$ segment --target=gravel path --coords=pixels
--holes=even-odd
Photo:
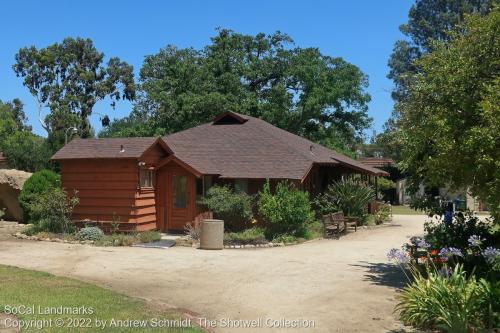
[[[12,265],[76,278],[110,288],[129,295],[167,303],[197,312],[204,317],[221,321],[226,318],[233,320],[255,320],[262,317],[264,326],[267,318],[314,321],[314,329],[286,329],[266,328],[258,331],[335,332],[407,332],[393,314],[397,289],[403,285],[403,277],[397,269],[387,263],[386,254],[389,248],[398,247],[413,235],[422,233],[424,217],[417,215],[395,216],[392,225],[360,230],[337,240],[320,240],[290,247],[240,250],[206,251],[180,247],[165,249],[131,248],[107,248],[46,242],[5,240],[0,241],[0,264]],[[253,332],[257,329],[219,328],[215,331],[226,332]]]

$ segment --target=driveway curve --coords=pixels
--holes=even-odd
[[[203,317],[216,321],[216,332],[252,332],[257,330],[221,326],[246,324],[245,320],[262,320],[263,329],[257,331],[344,332],[405,332],[404,328],[393,314],[397,289],[404,284],[404,278],[396,268],[387,263],[386,254],[389,248],[398,247],[412,236],[423,232],[424,215],[396,215],[391,225],[360,230],[337,240],[322,240],[289,247],[261,249],[240,249],[217,251],[205,251],[182,247],[176,247],[164,250],[143,248],[108,248],[45,242],[10,240],[0,240],[0,264],[11,265],[75,278],[113,289],[128,295],[166,303],[197,312]],[[285,325],[301,325],[301,329],[277,329]]]

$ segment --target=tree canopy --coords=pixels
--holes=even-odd
[[[51,112],[46,118],[45,123],[49,136],[58,131],[62,131],[71,126],[77,126],[80,136],[85,137],[89,136],[91,130],[88,118],[92,113],[93,107],[99,101],[109,97],[114,102],[120,99],[134,100],[135,94],[133,67],[115,57],[108,60],[107,65],[103,65],[104,54],[97,50],[90,39],[74,38],[66,38],[60,43],[56,43],[45,48],[38,49],[34,46],[21,48],[15,57],[17,62],[12,66],[17,75],[24,78],[23,84],[27,87],[32,95],[36,97],[41,106],[47,106]]]
[[[279,127],[328,145],[345,147],[361,140],[363,131],[372,123],[367,114],[367,104],[370,98],[365,89],[368,83],[367,78],[357,67],[340,58],[324,55],[316,48],[297,48],[288,35],[278,32],[268,35],[261,33],[254,36],[241,34],[225,29],[219,29],[209,45],[200,50],[190,48],[182,49],[169,45],[154,55],[146,56],[140,75],[142,98],[129,118],[114,123],[104,136],[121,136],[130,134],[130,128],[135,128],[142,135],[149,130],[151,134],[173,133],[209,121],[216,115],[225,111],[233,111],[261,118]]]
[[[26,125],[27,119],[23,109],[23,104],[19,99],[15,99],[11,102],[4,102],[0,101],[0,149],[6,156],[9,167],[32,172],[47,167],[50,156],[50,152],[44,139],[31,133],[31,127]]]
[[[464,17],[468,14],[474,13],[480,15],[485,15],[490,12],[493,5],[493,0],[416,0],[408,15],[408,22],[400,26],[400,31],[405,35],[405,39],[396,41],[388,63],[390,70],[387,77],[393,80],[394,86],[392,97],[395,103],[391,116],[384,126],[384,132],[379,134],[375,142],[384,147],[387,154],[398,161],[401,157],[401,140],[398,132],[399,128],[400,104],[407,97],[409,88],[413,83],[415,77],[420,71],[417,60],[432,50],[434,40],[446,42],[450,39],[449,31],[464,21]]]
[[[433,42],[430,46],[432,51],[417,61],[419,72],[413,83],[408,89],[408,97],[400,104],[403,153],[401,166],[410,176],[414,186],[422,182],[428,185],[436,185],[449,184],[456,188],[467,188],[487,202],[492,212],[498,216],[500,209],[500,119],[500,42],[500,11],[496,9],[483,18],[478,15],[466,16],[466,21],[447,37],[450,42]]]

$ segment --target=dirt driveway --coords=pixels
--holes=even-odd
[[[108,248],[43,242],[4,240],[0,242],[0,263],[39,270],[92,282],[129,295],[164,302],[200,313],[204,317],[221,321],[226,318],[235,320],[263,318],[264,325],[267,317],[276,320],[314,320],[314,329],[288,329],[282,331],[347,332],[403,332],[403,328],[393,315],[396,291],[403,281],[401,274],[393,267],[387,264],[386,253],[389,248],[398,247],[411,236],[422,232],[424,216],[395,216],[393,225],[369,230],[363,229],[337,240],[323,240],[283,248],[207,251],[178,247],[165,250],[140,248]],[[217,331],[234,332],[257,331],[218,327]],[[269,327],[266,331],[280,331]]]

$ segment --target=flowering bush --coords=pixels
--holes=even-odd
[[[463,332],[469,332],[476,328],[492,328],[500,324],[500,284],[496,282],[490,282],[483,278],[478,279],[472,274],[467,275],[461,263],[455,264],[453,269],[450,264],[455,260],[464,256],[461,250],[451,247],[446,247],[439,250],[430,250],[430,244],[421,238],[413,240],[425,253],[416,262],[407,250],[391,249],[387,255],[388,259],[398,264],[407,278],[409,283],[402,291],[398,298],[399,302],[395,308],[400,314],[402,321],[406,324],[421,328],[438,328],[450,333]],[[499,259],[499,249],[489,248],[481,252],[488,262]],[[480,237],[472,237],[470,243],[479,246]]]

